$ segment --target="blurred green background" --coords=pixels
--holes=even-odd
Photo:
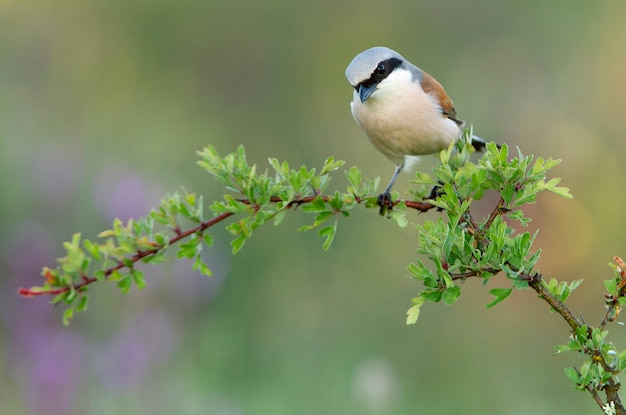
[[[30,1],[4,0],[0,5],[0,273],[0,414],[448,414],[452,413],[509,414],[600,413],[590,397],[571,390],[562,368],[577,362],[575,356],[551,356],[553,345],[567,341],[566,325],[529,291],[518,292],[491,311],[483,306],[492,299],[478,281],[466,281],[461,301],[454,306],[427,305],[416,327],[404,325],[405,312],[419,287],[406,277],[405,267],[416,258],[414,229],[400,229],[371,210],[357,209],[349,220],[342,220],[333,248],[325,254],[315,233],[294,232],[310,218],[295,212],[279,228],[261,227],[238,256],[230,256],[228,234],[215,230],[217,244],[207,255],[215,274],[211,280],[193,273],[188,262],[146,269],[149,287],[123,297],[112,284],[94,284],[89,312],[77,316],[69,329],[61,326],[60,312],[42,299],[18,299],[15,289],[39,283],[39,270],[62,254],[62,243],[78,230],[91,239],[115,218],[144,216],[165,194],[185,188],[204,194],[208,200],[221,197],[223,191],[195,165],[195,151],[210,143],[224,155],[244,143],[250,160],[265,168],[268,156],[289,160],[291,165],[319,166],[330,155],[360,167],[366,176],[388,179],[394,167],[371,146],[351,118],[348,105],[352,92],[342,72],[359,51],[377,45],[390,46],[439,79],[455,102],[460,117],[474,124],[477,133],[539,156],[564,159],[555,172],[576,196],[572,202],[545,194],[527,213],[534,218],[530,230],[542,228],[536,245],[544,250],[539,270],[547,277],[586,280],[569,302],[591,322],[598,322],[604,312],[602,279],[612,276],[607,264],[614,255],[626,255],[625,229],[626,31],[626,1],[381,0],[296,2],[292,1]],[[625,347],[623,326],[612,327],[617,347]],[[410,217],[414,223],[439,216],[434,212]],[[338,174],[333,185],[343,189],[347,182]],[[403,192],[410,177],[405,174],[397,189]],[[495,278],[487,288],[499,286]]]

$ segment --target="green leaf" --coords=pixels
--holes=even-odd
[[[326,204],[324,200],[321,196],[319,196],[309,203],[302,206],[301,210],[305,212],[319,212],[326,211]]]
[[[411,276],[419,279],[423,279],[422,273],[424,268],[423,264],[419,261],[419,266],[414,263],[409,264],[408,268],[407,266],[407,270],[411,275]]]
[[[63,292],[53,297],[53,298],[50,303],[53,304],[57,304],[65,300],[67,296],[67,292]]]
[[[133,281],[139,290],[142,290],[147,285],[145,280],[144,273],[136,269],[132,269],[130,272]]]
[[[516,220],[524,227],[528,225],[528,224],[531,220],[531,218],[525,217],[523,211],[520,209],[516,210],[514,210],[507,213],[506,216],[507,217],[511,219]]]
[[[89,297],[88,295],[83,293],[81,296],[81,297],[76,309],[78,312],[82,312],[87,310],[88,306]]]
[[[501,302],[505,299],[511,294],[512,290],[512,288],[494,288],[489,291],[489,293],[496,297],[495,298],[495,299],[490,302],[490,303],[486,305],[486,308],[490,308]]]
[[[212,276],[212,272],[208,266],[204,263],[201,257],[201,255],[197,255],[193,264],[192,269],[198,271],[203,275],[208,277]]]
[[[407,217],[406,212],[405,210],[401,210],[395,209],[389,212],[388,213],[388,217],[392,219],[396,224],[398,227],[402,228],[406,227],[408,225],[408,221]],[[399,208],[399,205],[397,205],[396,208]]]
[[[449,305],[455,303],[460,295],[461,294],[461,290],[459,286],[453,286],[443,291],[442,297],[445,303]]]
[[[320,174],[325,175],[332,171],[336,170],[341,167],[345,164],[345,162],[341,160],[336,160],[331,156],[325,160],[322,170]]]
[[[116,269],[112,271],[109,278],[112,281],[118,281],[122,280],[125,276]]]
[[[350,169],[345,171],[345,174],[347,178],[351,185],[354,189],[358,189],[360,185],[362,177],[361,176],[361,170],[354,166],[353,165]]]
[[[415,171],[415,180],[410,181],[414,184],[419,184],[427,186],[432,186],[436,183],[434,179],[428,174],[421,172],[417,171],[416,173]]]
[[[245,243],[247,239],[246,235],[245,234],[241,234],[235,238],[231,243],[232,249],[232,253],[235,254],[242,248]]]
[[[287,162],[285,161],[281,166],[281,163],[275,158],[268,158],[268,161],[270,165],[276,172],[277,173],[284,177],[288,175],[289,173],[289,166]]]
[[[203,240],[207,247],[211,247],[212,246],[214,241],[213,237],[209,232],[205,230],[203,236]]]
[[[106,279],[106,271],[103,269],[98,270],[94,271],[94,277],[99,281],[104,281],[102,280]]]
[[[564,369],[564,371],[566,375],[573,384],[578,385],[581,383],[581,378],[577,370],[573,367],[568,367]]]
[[[273,224],[275,225],[273,226],[277,226],[281,224],[286,216],[287,210],[280,210],[275,214],[273,218],[274,220]]]
[[[569,285],[565,282],[563,282],[564,287],[561,289],[562,293],[560,299],[561,301],[565,302],[571,293],[578,287],[582,284],[583,280],[581,278],[580,280],[576,280],[571,282]]]
[[[69,304],[73,303],[77,296],[77,294],[76,290],[72,287],[73,288],[69,291],[68,291],[66,296],[64,300],[67,304]]]
[[[573,195],[570,193],[570,189],[566,187],[554,187],[550,189],[548,189],[548,190],[553,193],[562,197],[569,199],[573,199]]]
[[[101,258],[99,246],[95,244],[89,240],[83,240],[83,245],[89,254],[97,261],[101,261]]]
[[[619,296],[618,295],[617,286],[617,279],[613,278],[615,279],[605,280],[604,279],[604,284],[606,289],[608,293],[609,294],[615,297]]]
[[[69,274],[82,272],[86,270],[90,262],[90,260],[80,246],[81,233],[75,233],[72,237],[72,241],[63,243],[63,245],[67,252],[67,256],[58,260],[61,266],[62,272]]]
[[[324,251],[327,251],[332,243],[333,240],[336,233],[337,224],[337,220],[335,220],[333,224],[334,225],[327,226],[319,230],[318,233],[319,236],[324,236],[326,237],[323,243],[322,247]]]
[[[577,344],[576,342],[571,342],[566,345],[556,345],[555,348],[555,354],[559,354],[572,351],[580,351],[581,349]]]
[[[178,250],[177,255],[178,258],[187,258],[189,259],[194,258],[201,249],[200,240],[196,237],[194,237],[185,243],[181,243]]]
[[[68,308],[64,311],[62,319],[63,325],[68,326],[69,326],[70,322],[74,315],[74,309],[75,308],[71,307],[69,308]]]
[[[127,294],[131,289],[132,285],[132,278],[127,274],[123,276],[123,278],[118,281],[117,286],[123,294]]]
[[[529,287],[528,281],[522,279],[516,278],[514,279],[511,280],[511,281],[514,287],[519,290],[522,289],[528,289]]]
[[[425,290],[420,293],[420,297],[427,301],[433,302],[437,302],[441,301],[442,297],[442,292],[439,290]]]
[[[413,278],[419,279],[423,282],[425,286],[430,288],[434,288],[438,286],[438,280],[428,268],[426,268],[422,262],[418,260],[417,264],[410,264],[407,269]]]
[[[417,297],[413,299],[414,306],[410,307],[406,314],[407,314],[406,324],[411,325],[416,323],[420,315],[421,307],[425,301],[423,297]]]
[[[592,339],[595,348],[597,348],[601,347],[608,334],[608,330],[602,330],[599,328],[594,328],[591,335],[591,341]]]
[[[616,368],[620,371],[624,371],[622,370],[626,369],[626,350],[619,352],[617,359],[618,361],[618,368]]]

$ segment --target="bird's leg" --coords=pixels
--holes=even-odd
[[[383,217],[387,211],[391,211],[393,207],[392,201],[391,190],[398,176],[403,169],[403,165],[397,165],[394,173],[391,179],[384,192],[378,196],[377,204],[380,208],[379,213]]]

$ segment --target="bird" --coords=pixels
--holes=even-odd
[[[351,110],[353,117],[375,148],[395,164],[395,170],[389,184],[377,200],[381,215],[392,208],[391,190],[400,173],[414,162],[418,156],[437,153],[461,137],[465,123],[458,117],[454,106],[441,84],[425,71],[412,64],[397,52],[389,48],[380,46],[368,49],[358,54],[346,68],[345,75],[348,81],[354,89]],[[478,150],[484,150],[487,141],[477,136],[472,136],[472,146]]]

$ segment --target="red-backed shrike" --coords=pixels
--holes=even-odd
[[[379,196],[378,201],[382,215],[385,205],[391,206],[391,189],[400,172],[418,156],[439,152],[461,137],[464,122],[458,118],[453,103],[439,83],[430,75],[412,64],[395,51],[385,47],[374,47],[357,55],[348,66],[345,73],[348,80],[355,90],[351,104],[353,117],[375,147],[396,165],[395,171],[384,193]],[[472,145],[477,149],[484,149],[486,143],[481,137],[472,136]]]

